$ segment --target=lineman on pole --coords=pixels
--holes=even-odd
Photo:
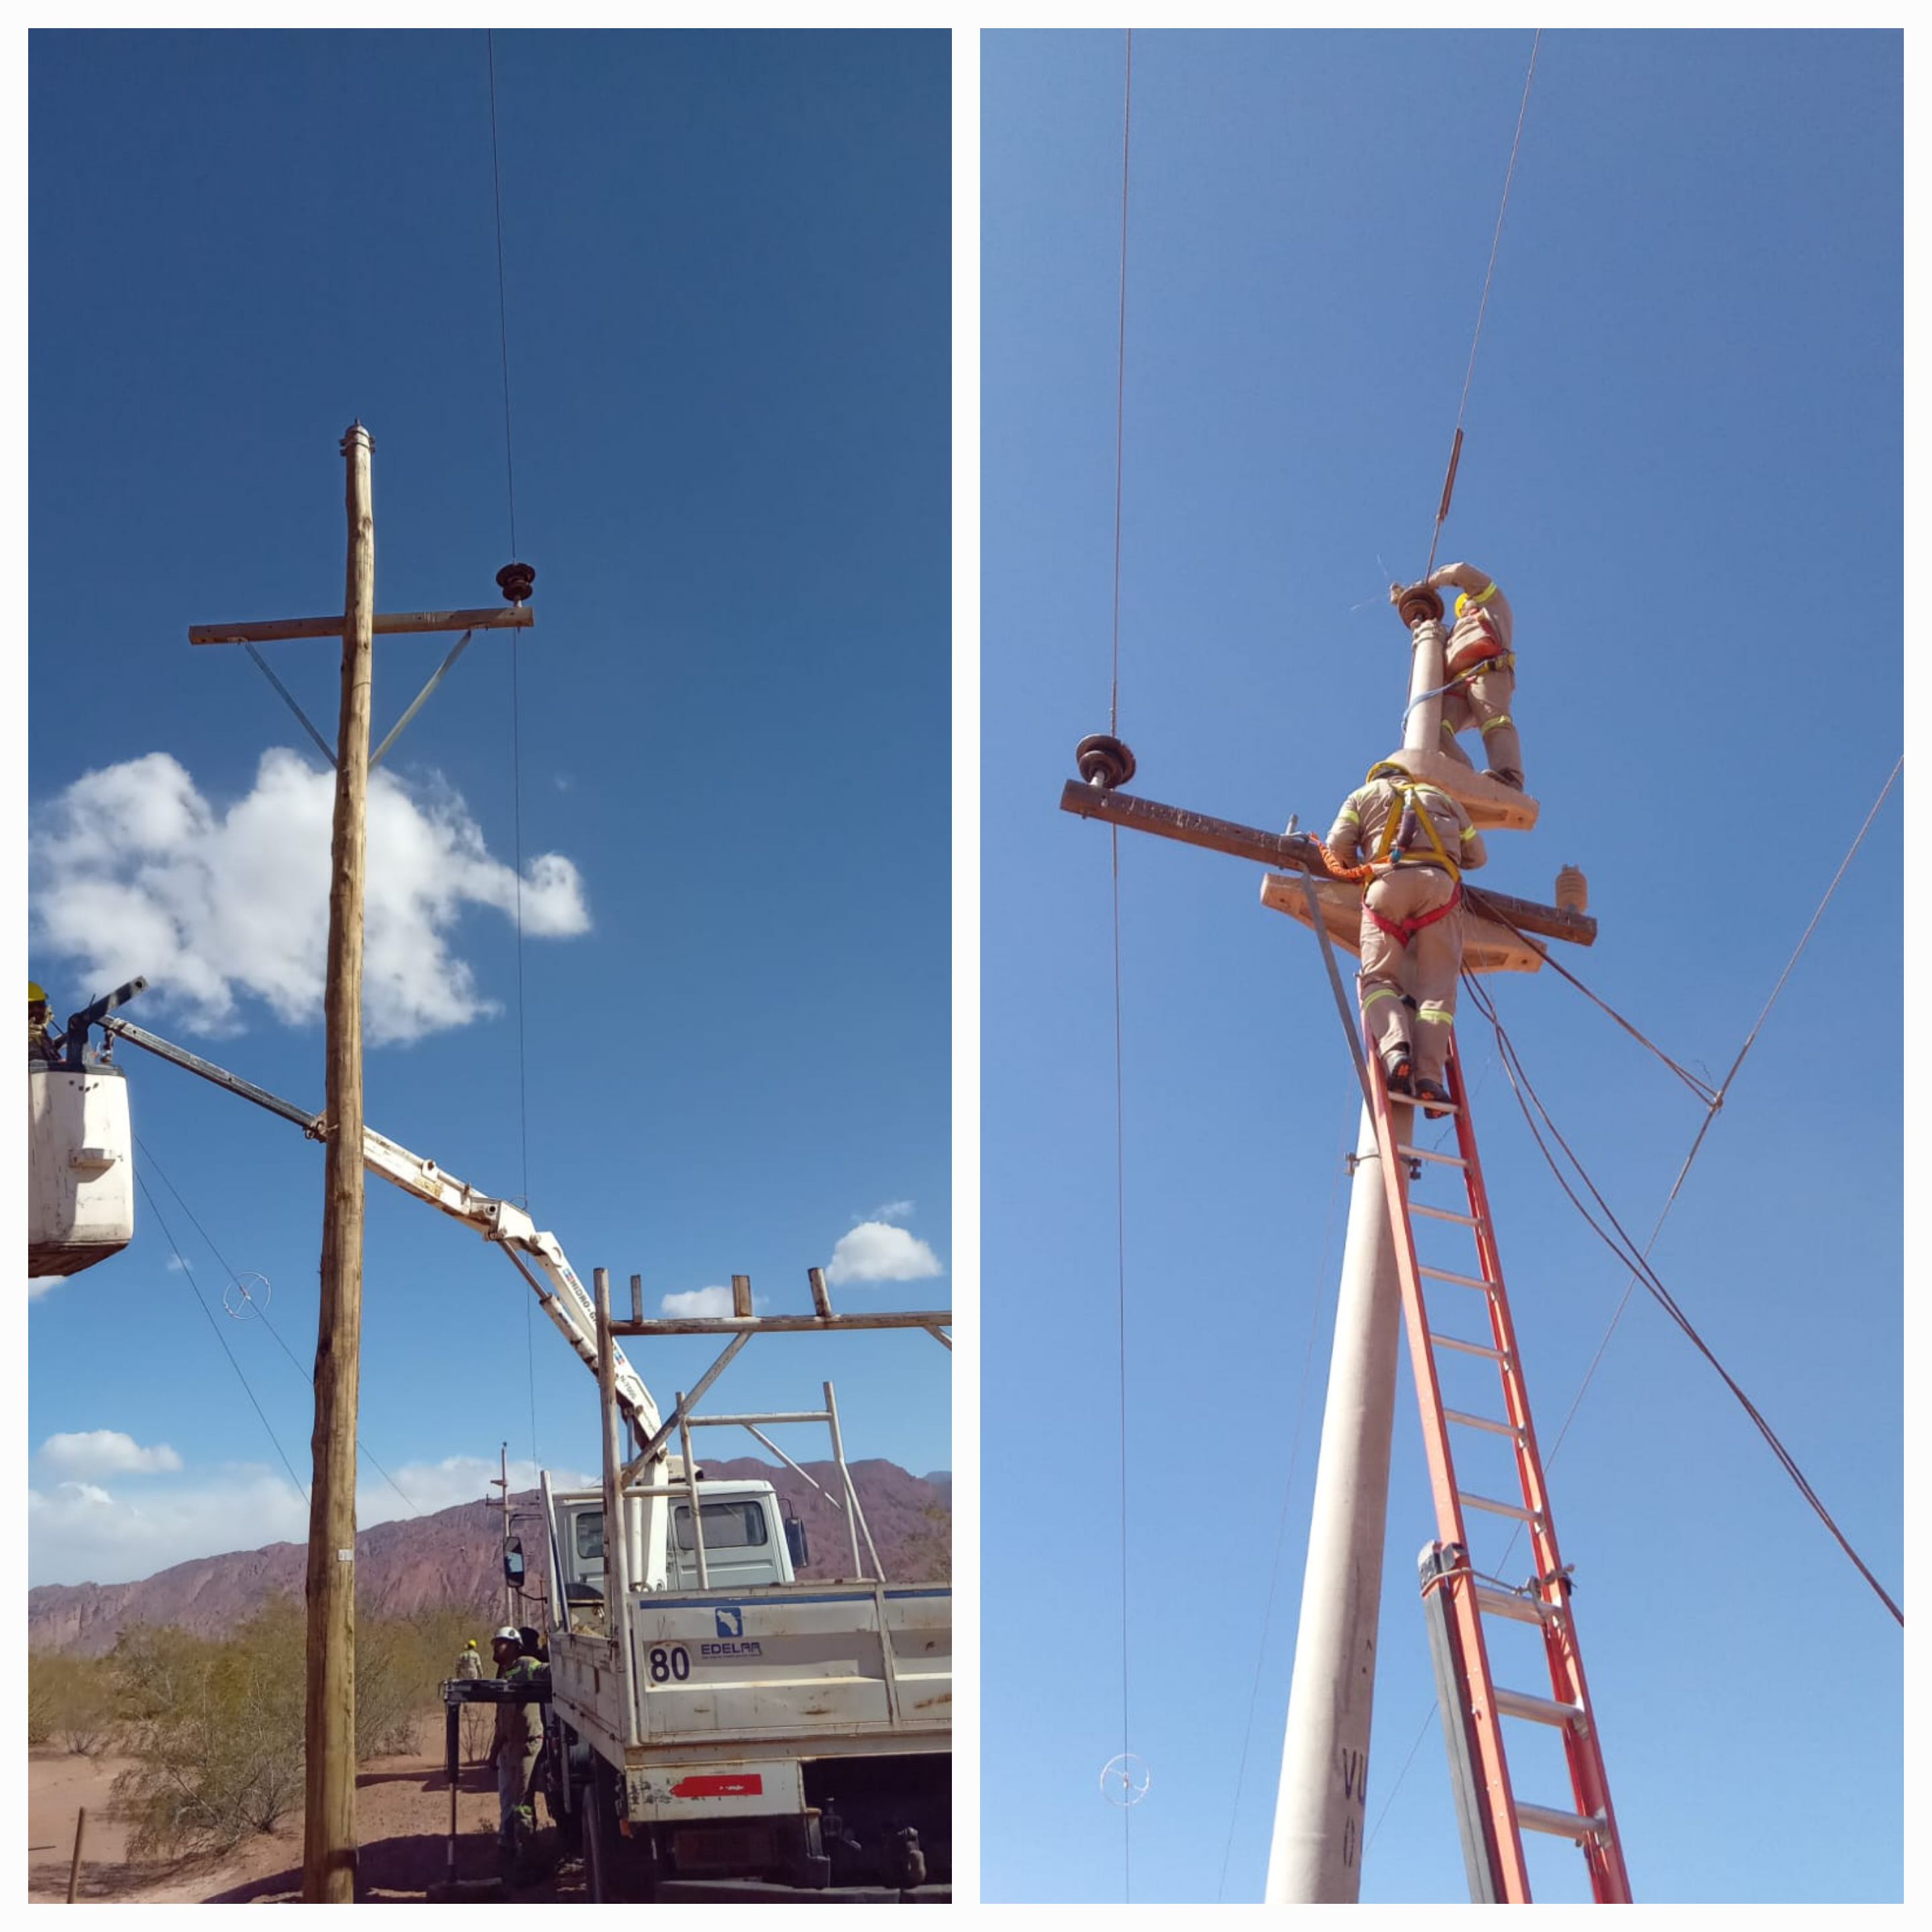
[[[1473,765],[1456,740],[1459,734],[1474,728],[1480,734],[1484,753],[1484,776],[1520,792],[1525,787],[1520,736],[1511,714],[1514,691],[1513,611],[1494,579],[1472,565],[1460,562],[1438,567],[1423,580],[1424,587],[1438,591],[1453,586],[1457,590],[1454,625],[1446,646],[1440,750],[1460,764]],[[1403,586],[1391,586],[1391,601],[1400,603]]]
[[[1337,861],[1350,867],[1366,860],[1375,871],[1363,895],[1358,980],[1365,1028],[1382,1060],[1391,1095],[1446,1102],[1445,1063],[1462,957],[1462,872],[1486,862],[1484,844],[1460,803],[1435,787],[1415,782],[1399,764],[1385,760],[1371,768],[1366,782],[1343,802],[1326,842]],[[1425,1108],[1430,1118],[1440,1118],[1439,1108]]]

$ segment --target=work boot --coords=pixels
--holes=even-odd
[[[1412,1061],[1407,1048],[1396,1048],[1385,1057],[1384,1064],[1387,1090],[1391,1096],[1407,1099],[1414,1095]]]
[[[1521,772],[1513,769],[1497,769],[1485,768],[1481,775],[1490,779],[1520,792],[1524,790],[1524,778]]]
[[[1451,1105],[1450,1096],[1444,1086],[1438,1082],[1418,1076],[1413,1082],[1414,1096],[1425,1102],[1440,1102],[1441,1105],[1424,1105],[1425,1118],[1433,1120],[1444,1118]]]

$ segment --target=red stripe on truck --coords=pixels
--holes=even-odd
[[[681,1799],[762,1795],[764,1788],[761,1774],[687,1776],[672,1787],[671,1796]]]

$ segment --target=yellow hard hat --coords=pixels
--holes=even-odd
[[[37,982],[30,980],[28,996],[29,1004],[50,1004],[48,996],[44,989]]]

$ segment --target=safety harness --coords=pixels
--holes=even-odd
[[[1377,865],[1397,865],[1409,857],[1409,848],[1419,827],[1433,849],[1433,858],[1412,860],[1416,863],[1438,863],[1448,872],[1455,886],[1450,898],[1442,906],[1408,920],[1391,920],[1383,916],[1364,898],[1364,909],[1375,925],[1406,949],[1419,932],[1449,916],[1460,908],[1462,898],[1460,867],[1447,853],[1427,810],[1419,802],[1418,794],[1437,788],[1391,777],[1386,781],[1402,796],[1400,810],[1392,807],[1385,819],[1373,862]]]

